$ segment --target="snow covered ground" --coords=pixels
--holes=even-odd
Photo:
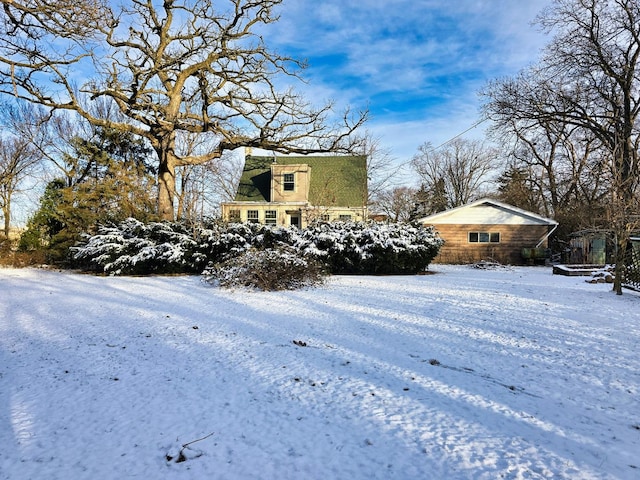
[[[271,293],[221,290],[201,282],[200,277],[111,278],[33,269],[0,269],[0,479],[495,479],[499,478],[640,479],[640,296],[631,292],[616,297],[606,284],[590,285],[579,277],[560,277],[543,267],[483,270],[434,264],[433,275],[398,277],[332,277],[324,287],[300,291]]]

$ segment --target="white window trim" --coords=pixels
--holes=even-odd
[[[296,191],[295,190],[295,173],[291,172],[286,172],[288,173],[283,173],[283,191],[290,192]],[[291,185],[292,188],[288,189],[286,185]],[[288,176],[291,176],[291,180],[286,180]]]
[[[252,223],[259,223],[259,210],[247,210],[247,222]],[[250,217],[250,213],[254,213],[257,215],[254,217]]]
[[[270,225],[276,225],[277,223],[277,210],[266,210],[265,213],[265,224]],[[269,216],[272,215],[274,216]]]

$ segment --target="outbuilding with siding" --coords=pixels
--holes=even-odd
[[[484,198],[465,205],[428,216],[419,220],[424,226],[434,226],[440,236],[445,242],[434,262],[461,264],[491,259],[504,264],[527,264],[543,257],[548,245],[548,238],[558,225],[556,221],[493,199]]]

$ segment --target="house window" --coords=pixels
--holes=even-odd
[[[283,187],[284,191],[294,191],[295,187],[294,173],[285,173],[283,176]]]
[[[274,210],[269,210],[265,211],[265,224],[272,225],[276,225],[277,223],[277,212]]]
[[[342,221],[351,221],[352,217],[351,215],[347,214],[343,214],[339,215],[339,220]]]
[[[250,223],[258,223],[259,221],[259,217],[258,210],[248,210],[247,213],[247,221]]]
[[[329,222],[330,220],[330,215],[328,214],[324,214],[320,215],[320,220],[323,222]]]
[[[238,223],[241,221],[240,210],[234,209],[233,209],[229,211],[229,221],[233,223]]]
[[[468,232],[468,243],[500,243],[500,232]]]

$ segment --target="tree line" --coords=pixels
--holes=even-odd
[[[616,264],[623,269],[628,236],[637,227],[639,174],[638,145],[640,6],[636,0],[554,0],[535,20],[551,39],[537,62],[512,77],[491,80],[479,93],[484,101],[480,119],[490,125],[485,141],[457,138],[438,148],[425,141],[410,162],[417,181],[413,185],[391,187],[391,160],[363,130],[368,112],[336,111],[332,103],[317,106],[290,88],[282,89],[278,85],[303,80],[304,63],[271,50],[260,33],[278,20],[277,8],[286,8],[283,0],[166,0],[162,2],[131,0],[116,5],[108,1],[0,0],[0,86],[5,132],[0,139],[0,194],[5,234],[9,228],[12,196],[47,159],[49,167],[41,175],[49,179],[38,210],[30,222],[33,232],[45,228],[50,232],[77,221],[85,226],[123,216],[165,220],[201,218],[210,208],[209,199],[231,194],[238,167],[229,153],[240,147],[254,147],[285,153],[367,153],[374,176],[369,193],[372,206],[392,220],[406,221],[460,205],[486,195],[558,220],[561,226],[557,239],[564,240],[569,232],[588,227],[611,229],[617,244]],[[68,213],[57,219],[50,209],[53,204]],[[219,196],[206,194],[213,186]]]
[[[454,141],[443,150],[435,150],[427,142],[412,160],[423,182],[416,194],[424,206],[420,213],[432,212],[454,206],[482,192],[484,173],[494,170],[487,165],[496,160],[499,164],[499,174],[493,190],[483,191],[514,205],[557,219],[562,227],[558,237],[563,240],[573,230],[592,227],[610,230],[615,241],[616,281],[613,288],[620,294],[630,233],[639,229],[640,199],[638,190],[640,182],[638,115],[640,111],[640,3],[635,0],[556,0],[536,18],[536,23],[552,37],[538,61],[513,77],[492,80],[480,93],[483,98],[483,118],[490,121],[489,137],[500,149],[483,160],[473,143]]]

